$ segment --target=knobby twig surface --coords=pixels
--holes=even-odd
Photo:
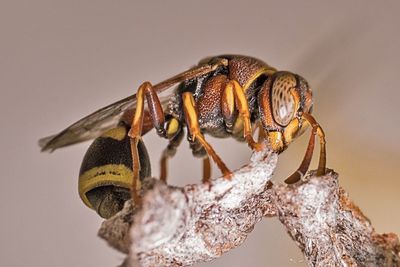
[[[279,219],[285,226],[287,231],[301,249],[309,266],[400,266],[400,245],[398,237],[394,234],[386,234],[380,235],[376,233],[369,220],[349,198],[347,193],[338,185],[338,175],[332,172],[323,177],[317,177],[311,174],[302,182],[293,186],[279,185],[274,187],[276,204]]]
[[[267,149],[262,152],[254,153],[249,164],[235,171],[231,180],[220,178],[213,180],[211,185],[206,184],[188,185],[182,188],[170,186],[150,177],[143,186],[143,204],[140,210],[128,201],[122,211],[103,223],[99,233],[111,246],[128,255],[123,265],[127,267],[134,266],[189,266],[195,263],[213,260],[228,251],[242,244],[257,222],[264,217],[277,216],[302,251],[306,260],[310,266],[400,266],[400,245],[398,237],[394,234],[377,235],[370,222],[348,197],[344,190],[339,187],[337,174],[331,172],[322,177],[316,177],[311,173],[302,181],[294,185],[277,184],[273,186],[270,181],[277,162],[277,155]]]

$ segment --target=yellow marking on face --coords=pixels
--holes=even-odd
[[[87,198],[86,193],[95,188],[102,186],[112,185],[121,187],[131,189],[133,180],[133,171],[126,166],[122,164],[109,164],[104,166],[95,167],[83,173],[79,178],[79,182],[78,187],[80,196],[83,201],[89,208],[94,209],[93,207]],[[137,182],[137,191],[142,187],[139,179]]]
[[[286,146],[290,144],[293,140],[293,139],[297,137],[299,133],[299,123],[298,119],[294,119],[285,127],[284,132],[284,139],[286,144],[285,144]]]
[[[115,140],[121,141],[126,137],[127,131],[125,127],[121,126],[114,128],[108,131],[107,131],[100,136],[106,138],[111,138]]]
[[[179,122],[176,118],[172,118],[169,122],[167,128],[167,134],[168,136],[172,136],[178,131],[179,127]]]
[[[281,132],[275,131],[273,132],[269,132],[268,135],[268,139],[272,149],[276,152],[280,153],[284,150],[284,146],[282,138],[283,137]]]
[[[249,79],[243,87],[243,91],[246,92],[247,90],[254,81],[259,77],[264,74],[270,76],[277,71],[276,70],[276,69],[272,67],[268,66],[269,67],[265,67],[261,68],[254,73]]]

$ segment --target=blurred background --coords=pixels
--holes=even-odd
[[[3,0],[0,4],[0,118],[1,122],[0,159],[2,185],[0,189],[0,266],[118,266],[125,256],[109,248],[96,234],[102,220],[81,203],[77,191],[78,173],[81,161],[89,142],[49,153],[40,153],[37,142],[39,138],[56,132],[97,109],[133,93],[143,81],[158,82],[192,66],[204,57],[224,53],[237,53],[257,57],[282,70],[290,70],[304,76],[315,91],[315,116],[327,133],[328,166],[340,173],[340,183],[370,219],[378,232],[400,232],[399,193],[400,134],[399,119],[400,22],[398,1],[190,1],[106,1]],[[306,266],[299,250],[275,218],[261,221],[244,244],[217,260],[199,266],[294,266]],[[183,143],[180,150],[170,164],[170,182],[175,184],[198,183],[201,178],[201,162],[191,156],[187,143]],[[231,140],[208,139],[230,168],[235,169],[249,161],[250,152],[246,145]],[[274,180],[281,181],[297,168],[304,154],[308,137],[304,136],[281,155]],[[152,132],[144,138],[150,153],[154,176],[159,174],[158,159],[167,143]],[[218,169],[214,168],[214,176],[219,175]],[[312,169],[318,164],[313,161]]]

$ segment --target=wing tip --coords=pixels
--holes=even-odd
[[[53,141],[56,135],[51,135],[53,136],[50,136],[39,139],[38,144],[41,149],[41,152],[53,152],[54,150],[55,149],[51,147],[52,139]]]

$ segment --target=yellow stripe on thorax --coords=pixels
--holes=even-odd
[[[254,81],[262,75],[264,74],[271,75],[276,72],[276,69],[272,67],[268,66],[261,68],[254,73],[248,80],[244,85],[243,87],[243,91],[246,92],[247,90]]]
[[[261,68],[254,73],[244,85],[242,88],[243,88],[243,92],[246,92],[252,83],[258,78],[262,75],[266,74],[270,76],[276,72],[276,69],[272,67],[268,66]],[[241,117],[239,115],[234,123],[233,133],[234,135],[238,135],[238,133],[242,133],[244,129],[244,123]]]

